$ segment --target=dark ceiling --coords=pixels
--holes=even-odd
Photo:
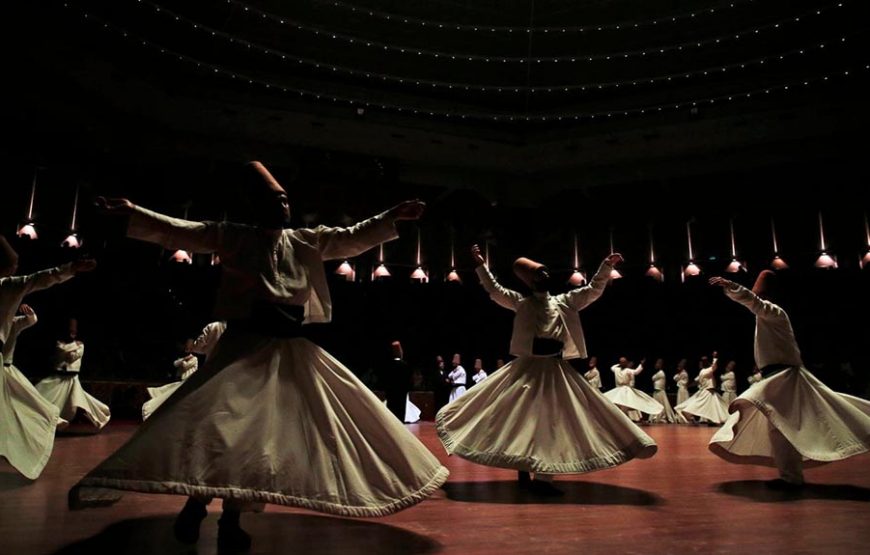
[[[108,157],[135,162],[177,160],[237,161],[257,157],[292,169],[327,152],[364,173],[385,165],[398,182],[493,189],[512,188],[522,197],[531,182],[548,191],[605,184],[656,182],[808,164],[858,168],[866,145],[868,63],[867,3],[859,0],[506,1],[278,0],[57,0],[10,5],[11,32],[4,37],[7,72],[17,77],[7,89],[3,122],[18,139],[9,157],[33,164],[55,165],[65,159]]]

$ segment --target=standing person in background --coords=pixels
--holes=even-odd
[[[676,404],[679,405],[687,401],[690,396],[688,390],[688,388],[690,377],[686,369],[687,363],[687,359],[681,359],[677,365],[677,372],[673,378],[677,386],[677,391]]]
[[[592,387],[594,387],[600,391],[602,389],[602,385],[600,373],[597,367],[597,356],[593,356],[589,358],[588,365],[589,369],[584,375],[585,378],[589,383]]]
[[[404,359],[404,352],[400,341],[394,341],[390,344],[392,357],[390,361],[386,366],[382,381],[386,398],[387,407],[403,424],[406,420],[406,405],[412,385],[413,371]]]
[[[472,377],[475,384],[479,383],[486,379],[488,375],[483,368],[482,359],[479,358],[475,359],[474,368],[476,371]]]
[[[654,369],[657,371],[652,376],[654,391],[652,398],[664,407],[664,411],[658,415],[651,418],[651,422],[662,423],[660,422],[673,423],[686,423],[685,419],[673,410],[667,395],[666,389],[667,377],[664,371],[664,360],[660,358],[655,361]]]
[[[461,365],[461,359],[460,354],[457,353],[453,355],[451,363],[452,367],[451,371],[448,373],[447,378],[451,388],[449,397],[448,404],[453,402],[460,397],[466,392],[466,371]]]
[[[730,404],[736,397],[736,376],[734,371],[736,367],[736,362],[732,360],[727,363],[724,373],[720,376],[722,397],[723,401],[727,404]]]

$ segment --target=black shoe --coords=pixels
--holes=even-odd
[[[203,519],[207,516],[207,512],[205,504],[190,497],[186,504],[177,517],[173,528],[176,539],[182,543],[193,544],[198,541],[200,532],[200,525]]]
[[[529,472],[523,471],[518,471],[518,485],[522,488],[527,488],[530,484],[532,480]]]
[[[552,497],[563,496],[564,492],[556,487],[550,482],[539,480],[532,480],[529,486],[529,490],[534,494],[546,497]]]
[[[250,549],[252,542],[251,536],[244,531],[239,525],[238,521],[226,521],[222,518],[218,523],[218,531],[217,540],[219,553],[231,553],[244,552]]]

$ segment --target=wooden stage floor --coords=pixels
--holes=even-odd
[[[548,553],[870,553],[870,454],[807,471],[808,486],[798,494],[767,490],[764,481],[776,477],[773,469],[728,464],[712,455],[705,447],[714,427],[649,426],[645,428],[660,446],[655,458],[635,461],[607,471],[556,478],[566,496],[544,500],[516,489],[514,472],[479,466],[444,454],[431,423],[408,426],[452,471],[444,490],[411,509],[380,519],[346,519],[270,505],[264,513],[243,515],[242,524],[255,537],[251,553],[356,554],[378,555],[438,553],[462,555]],[[71,512],[66,509],[67,491],[78,479],[132,434],[135,424],[113,423],[99,435],[58,437],[52,458],[42,477],[32,483],[15,473],[4,461],[0,463],[0,555],[129,553],[134,554],[215,554],[217,505],[204,523],[197,547],[182,546],[173,539],[170,526],[185,499],[175,496],[128,494],[115,506]]]

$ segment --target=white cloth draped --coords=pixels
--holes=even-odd
[[[57,341],[56,359],[58,363],[58,368],[63,370],[50,375],[37,383],[36,388],[43,397],[59,409],[61,418],[71,422],[79,410],[100,430],[110,421],[110,410],[108,406],[85,391],[80,382],[79,375],[85,345],[79,341]]]
[[[870,401],[832,391],[803,367],[794,367],[779,372],[752,386],[730,404],[731,415],[710,441],[710,450],[729,462],[770,466],[777,466],[775,459],[776,444],[771,440],[770,425],[779,432],[800,454],[805,468],[843,459],[870,451]]]
[[[789,318],[783,309],[774,303],[760,299],[752,292],[736,284],[733,288],[725,288],[728,296],[747,307],[756,317],[755,351],[757,364],[761,369],[768,365],[793,365],[754,384],[730,404],[731,415],[710,441],[709,450],[727,460],[735,463],[777,466],[782,478],[793,483],[802,483],[802,469],[842,459],[870,451],[870,401],[832,391],[800,364],[800,356]]]
[[[627,411],[635,411],[653,416],[658,415],[664,411],[666,407],[645,393],[636,389],[632,385],[635,376],[642,371],[642,364],[635,369],[622,367],[617,364],[610,367],[615,376],[616,387],[604,393],[605,397],[615,404]],[[632,419],[640,419],[639,414]]]
[[[59,422],[59,409],[43,398],[24,375],[13,365],[3,364],[0,368],[0,456],[5,457],[13,467],[28,479],[35,480],[41,474],[51,455],[53,448],[56,428]],[[0,354],[0,363],[4,359]]]
[[[666,392],[667,377],[663,370],[659,370],[653,376],[654,392],[652,398],[664,407],[664,410],[651,418],[651,422],[682,423],[686,422],[685,418],[681,415],[675,412],[671,405]]]
[[[384,516],[424,500],[445,481],[449,472],[346,367],[310,341],[301,338],[277,339],[235,331],[230,327],[214,352],[211,360],[181,385],[122,448],[83,478],[72,495],[77,499],[88,499],[90,488],[112,488],[154,493],[168,493],[295,506],[340,515],[361,517]]]
[[[147,392],[151,398],[143,404],[142,411],[142,416],[143,420],[148,419],[154,411],[164,403],[182,384],[187,379],[198,370],[198,359],[192,355],[188,355],[178,359],[173,363],[179,378],[178,381],[169,383],[159,387],[147,388]]]
[[[674,377],[677,387],[677,396],[676,401],[678,406],[688,400],[690,396],[688,391],[689,377],[688,373],[684,370],[680,370]]]
[[[436,422],[438,433],[448,453],[484,465],[550,474],[567,473],[581,473],[613,467],[635,458],[648,458],[655,454],[657,447],[654,441],[632,422],[614,405],[577,373],[566,361],[541,357],[519,357],[508,364],[484,382],[438,412]]]
[[[89,499],[92,487],[222,498],[235,502],[273,503],[356,517],[384,516],[420,502],[445,482],[449,472],[348,369],[318,346],[303,338],[275,338],[229,326],[204,366],[187,379],[118,451],[85,476],[70,493],[71,504]],[[394,223],[383,214],[349,227],[272,231],[235,224],[186,222],[137,208],[127,234],[171,248],[187,248],[197,252],[218,252],[224,266],[216,310],[220,317],[247,318],[255,301],[304,306],[306,323],[330,321],[331,306],[323,260],[357,256],[381,242],[396,238]]]
[[[699,417],[714,423],[720,424],[726,421],[728,417],[728,406],[716,392],[712,389],[702,388],[682,403],[678,404],[675,408],[675,412],[688,414]]]
[[[616,466],[636,457],[645,458],[653,456],[657,449],[656,443],[575,371],[568,362],[559,358],[520,355],[462,397],[442,408],[436,416],[436,428],[447,452],[480,464],[546,474],[587,472]],[[572,313],[579,327],[578,308],[566,299],[539,293],[528,299],[498,284],[483,265],[477,270],[482,283],[495,302],[516,312],[511,344],[523,351],[531,345],[534,336],[558,340],[568,345],[585,345],[582,335],[574,337],[571,325],[563,325]],[[600,291],[589,289],[574,300],[585,306],[600,296]],[[603,283],[597,275],[597,287],[603,287],[609,275],[609,265],[602,265],[607,271]]]
[[[460,364],[450,371],[447,377],[452,385],[449,396],[448,403],[452,403],[466,393],[467,390],[466,385],[466,371]]]
[[[602,384],[599,371],[597,368],[593,368],[584,374],[584,378],[588,381],[591,386],[599,390],[602,388]]]

